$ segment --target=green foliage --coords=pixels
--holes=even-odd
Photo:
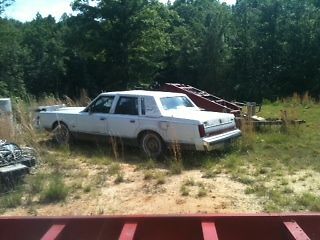
[[[26,55],[25,50],[21,45],[21,33],[19,32],[20,28],[19,24],[13,21],[7,21],[0,18],[0,97],[16,96],[23,97],[26,95],[25,87],[24,82],[24,74],[23,67],[25,56]]]
[[[83,189],[84,194],[85,193],[89,193],[91,190],[91,186],[87,185],[89,186],[85,186]]]
[[[14,1],[15,0],[0,0],[0,14],[4,11],[6,7],[10,6]]]
[[[28,190],[30,194],[35,194],[39,193],[43,190],[46,179],[47,176],[43,174],[38,174],[34,176],[28,176],[27,181],[28,185]]]
[[[180,188],[181,195],[184,196],[188,196],[190,191],[187,187],[186,185],[182,185]]]
[[[319,60],[318,49],[316,46],[319,39],[319,33],[316,29],[319,22],[319,8],[313,4],[313,1],[263,1],[246,0],[242,1],[238,1],[234,8],[235,28],[236,35],[233,52],[233,84],[236,88],[235,96],[239,98],[249,98],[262,100],[263,98],[274,99],[279,96],[285,96],[290,95],[294,92],[302,93],[308,91],[313,91],[319,88],[319,76],[316,69],[317,63]]]
[[[111,163],[113,164],[109,165],[108,170],[108,174],[113,175],[119,175],[121,171],[121,167],[119,163]]]
[[[178,175],[182,173],[184,166],[183,168],[183,164],[182,161],[178,161],[174,159],[170,161],[169,166],[170,170],[170,174],[174,175]]]
[[[122,172],[119,172],[116,177],[114,181],[117,185],[118,184],[122,182],[124,182],[124,176]]]
[[[319,197],[313,194],[309,193],[304,193],[297,199],[297,203],[305,208],[310,209],[312,211],[316,212],[320,211],[320,201]]]
[[[0,200],[0,208],[3,209],[10,208],[14,208],[20,205],[22,200],[22,194],[19,190],[18,192],[11,192],[6,194],[8,195],[3,196]]]
[[[235,6],[229,6],[216,0],[197,0],[193,1],[177,0],[170,4],[163,4],[158,1],[134,0],[100,0],[94,7],[86,0],[74,0],[73,9],[78,12],[76,16],[64,15],[58,23],[51,16],[43,17],[38,14],[33,21],[24,23],[0,18],[0,96],[17,96],[25,99],[27,92],[39,97],[46,94],[65,95],[78,98],[83,88],[87,90],[91,97],[104,90],[112,90],[127,89],[140,84],[148,86],[155,82],[178,82],[187,83],[225,97],[240,100],[260,101],[268,99],[273,100],[291,95],[295,92],[301,94],[308,92],[315,97],[319,97],[320,83],[320,74],[319,70],[320,54],[319,41],[320,7],[317,1],[244,0],[236,2]],[[13,0],[0,0],[0,14]],[[243,148],[250,147],[250,143]]]
[[[197,196],[200,198],[203,197],[207,196],[207,190],[202,186],[200,186],[198,190]]]
[[[29,51],[28,58],[24,66],[25,70],[25,83],[30,93],[37,95],[48,93],[60,93],[64,91],[64,86],[61,84],[66,71],[64,62],[66,57],[64,56],[65,48],[64,44],[61,38],[60,27],[56,23],[53,17],[49,15],[48,17],[44,18],[38,14],[34,20],[24,25],[24,31],[22,45]]]
[[[62,177],[58,175],[54,176],[52,176],[49,180],[46,186],[45,186],[40,194],[40,202],[45,203],[57,202],[65,200],[68,194],[69,189],[66,186],[64,182]]]

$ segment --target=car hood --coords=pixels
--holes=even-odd
[[[58,109],[57,109],[54,111],[52,112],[59,113],[78,113],[84,110],[86,108],[84,107],[63,107]]]

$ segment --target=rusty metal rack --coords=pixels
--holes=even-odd
[[[305,121],[296,119],[294,120],[276,119],[257,117],[256,114],[261,111],[261,105],[257,104],[254,102],[243,103],[241,102],[233,102],[220,98],[205,91],[196,88],[189,85],[177,83],[164,83],[160,88],[160,90],[174,92],[183,93],[189,96],[194,103],[199,107],[205,110],[210,111],[230,113],[234,114],[236,117],[238,126],[240,126],[243,121],[247,123],[252,125],[257,128],[267,126],[299,125],[300,124],[305,123]]]
[[[316,240],[320,239],[320,213],[309,213],[307,214],[267,214],[245,215],[193,215],[159,216],[118,216],[82,217],[4,217],[0,218],[0,239],[13,240],[23,239],[42,240],[70,240],[74,239],[81,240],[105,239],[112,240],[189,240],[267,240],[271,239],[294,240]]]
[[[207,92],[196,88],[189,85],[176,83],[165,83],[162,87],[161,85],[161,90],[166,91],[183,93],[189,96],[191,100],[195,102],[197,106],[206,110],[210,111],[221,112],[232,113],[236,116],[240,116],[241,110],[243,108],[235,103],[228,101],[218,97]]]

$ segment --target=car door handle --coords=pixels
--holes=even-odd
[[[104,117],[100,117],[101,122],[102,121],[106,120],[106,118]]]
[[[135,120],[130,120],[130,123],[135,123]]]

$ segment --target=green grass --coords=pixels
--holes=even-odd
[[[295,126],[289,125],[284,129],[280,127],[265,127],[252,133],[244,133],[238,145],[233,151],[219,157],[219,161],[214,167],[230,174],[234,180],[247,185],[246,194],[254,194],[262,199],[266,211],[291,211],[308,210],[315,211],[319,205],[315,197],[307,195],[301,195],[295,192],[294,188],[297,181],[289,178],[291,176],[297,174],[302,171],[309,171],[320,172],[320,155],[319,146],[320,138],[319,127],[320,105],[316,103],[312,102],[300,104],[293,100],[284,102],[270,103],[263,106],[263,110],[259,115],[265,117],[271,117],[276,118],[281,117],[281,110],[286,110],[288,118],[297,118],[305,120],[305,124]],[[203,166],[208,170],[208,163],[204,161]],[[305,176],[300,177],[304,181]],[[306,185],[306,192],[309,187]]]
[[[157,167],[157,163],[151,158],[150,157],[147,161],[143,161],[143,159],[138,165],[137,170],[141,169],[150,170],[155,169]]]
[[[243,135],[238,142],[226,150],[207,153],[183,151],[178,150],[164,161],[157,161],[150,159],[143,159],[138,150],[126,149],[125,157],[121,156],[121,161],[136,166],[136,171],[142,171],[143,176],[146,181],[153,181],[154,185],[166,184],[167,174],[178,174],[193,169],[201,170],[203,178],[214,178],[220,174],[225,174],[234,180],[245,185],[245,193],[255,195],[260,201],[265,211],[271,212],[278,211],[320,211],[319,189],[320,179],[310,180],[314,173],[320,173],[320,152],[319,148],[320,138],[319,128],[320,104],[310,100],[306,97],[300,100],[296,97],[284,101],[266,102],[258,116],[277,118],[283,117],[286,110],[286,120],[296,118],[303,119],[307,122],[299,126],[271,127],[265,127],[255,130],[249,127],[243,128]],[[119,161],[115,158],[112,146],[105,144],[99,145],[95,143],[76,143],[68,146],[58,147],[50,141],[44,141],[37,148],[41,157],[41,164],[45,165],[48,172],[41,172],[28,176],[19,191],[13,191],[0,196],[1,209],[27,205],[25,198],[33,203],[38,199],[42,203],[65,201],[69,194],[94,193],[97,187],[104,186],[110,176],[114,176],[114,183],[124,183],[124,178]],[[81,188],[76,187],[74,176],[70,172],[78,167],[79,162],[89,167],[98,169],[97,173]],[[184,196],[204,197],[207,193],[207,189],[191,179],[186,179],[180,187],[180,194]],[[71,192],[65,180],[71,181],[74,188]],[[53,172],[60,172],[58,176],[54,177]],[[42,135],[38,135],[39,139],[46,138]],[[297,184],[303,189],[296,190]],[[318,185],[313,185],[314,181],[318,181]],[[82,173],[77,173],[79,178]]]
[[[160,172],[158,172],[155,176],[156,181],[156,185],[160,185],[165,184],[166,180],[166,175],[164,173]]]
[[[154,178],[154,174],[153,171],[149,170],[146,170],[144,173],[144,180],[150,180]]]
[[[188,187],[186,185],[182,185],[180,188],[180,192],[182,196],[188,196],[190,191]]]
[[[188,179],[184,179],[180,187],[180,194],[183,196],[190,196],[191,194],[191,192],[195,192],[195,196],[193,197],[201,198],[207,196],[207,192],[208,192],[205,186],[202,182],[197,182],[192,178],[186,178]]]
[[[117,162],[110,164],[108,168],[108,174],[111,175],[119,175],[121,171],[121,167],[119,163]]]
[[[122,172],[118,172],[120,173],[117,173],[115,180],[114,179],[115,184],[119,184],[123,182],[124,182],[124,174]]]
[[[20,205],[22,201],[22,196],[23,196],[21,191],[19,189],[18,191],[14,191],[9,193],[8,194],[3,196],[0,201],[0,209],[14,208]]]
[[[46,181],[47,175],[43,174],[40,174],[42,173],[31,176],[27,176],[26,181],[27,185],[26,186],[30,195],[34,195],[40,193],[43,189],[45,181]]]
[[[304,193],[298,197],[297,200],[297,204],[303,208],[306,209],[313,211],[315,211],[319,212],[320,210],[320,200],[319,196],[317,196],[311,193]]]
[[[178,175],[182,173],[183,169],[184,169],[182,161],[180,159],[179,161],[175,159],[174,158],[171,162],[170,160],[169,166],[169,170],[170,174],[174,175]]]
[[[188,186],[195,186],[196,184],[195,180],[192,178],[188,178],[183,181],[183,185]]]
[[[158,185],[160,185],[165,184],[166,180],[166,172],[159,171],[155,170],[151,170],[149,169],[144,171],[144,180],[147,181],[155,180],[155,184]]]
[[[295,191],[295,185],[307,178],[298,174],[302,171],[320,171],[320,151],[318,147],[320,140],[319,127],[320,105],[307,99],[300,101],[295,98],[272,103],[268,102],[264,105],[259,116],[275,118],[281,118],[285,117],[286,121],[295,118],[303,119],[307,122],[299,126],[286,125],[285,127],[262,127],[257,131],[250,126],[242,127],[243,134],[242,138],[230,148],[222,151],[214,151],[209,153],[191,152],[178,152],[164,163],[148,159],[135,162],[137,171],[143,170],[145,181],[153,180],[158,184],[165,184],[164,176],[157,177],[157,169],[161,168],[167,170],[169,174],[178,174],[191,169],[201,169],[204,178],[213,178],[222,173],[230,175],[233,180],[246,185],[245,194],[253,194],[260,199],[265,211],[300,211],[317,209],[318,204],[315,199],[307,195]],[[69,151],[64,151],[64,155],[71,154],[71,156],[88,157],[84,161],[90,164],[101,164],[108,165],[107,175],[114,175],[122,181],[120,164],[113,159],[113,153],[109,150],[100,153],[97,147],[89,151],[85,149],[81,150],[77,147],[72,147]],[[206,189],[194,183],[188,183],[184,182],[180,189],[181,195],[186,196],[190,195],[191,188],[197,188],[195,197],[201,197],[206,195]],[[304,182],[306,193],[310,187]],[[297,174],[296,178],[290,178],[290,176]],[[105,175],[101,182],[107,180]]]
[[[207,196],[207,192],[206,188],[202,185],[199,185],[198,194],[197,192],[197,197],[201,198]]]
[[[88,185],[84,187],[83,190],[84,193],[89,193],[91,191],[91,187],[92,186]]]
[[[57,202],[65,200],[68,194],[69,190],[66,186],[63,180],[62,176],[58,175],[54,175],[51,179],[50,178],[46,186],[44,186],[44,187],[40,194],[40,202],[43,203],[48,203]]]

